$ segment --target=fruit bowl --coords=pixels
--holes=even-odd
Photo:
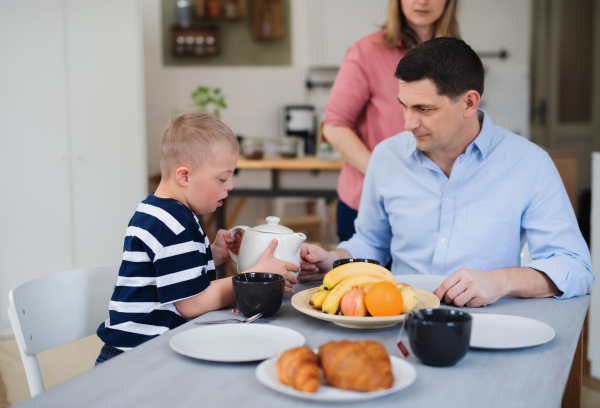
[[[310,298],[319,288],[312,288],[300,292],[294,295],[291,300],[292,306],[297,310],[312,317],[322,320],[328,321],[340,326],[358,329],[373,329],[389,327],[393,326],[401,322],[406,318],[406,314],[401,314],[396,316],[380,317],[374,317],[370,316],[364,317],[360,317],[337,315],[328,314],[314,308],[309,305]],[[440,301],[437,296],[430,292],[416,288],[414,288],[418,300],[415,309],[436,308],[440,307]]]

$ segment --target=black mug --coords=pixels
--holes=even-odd
[[[232,278],[236,307],[244,316],[249,317],[261,312],[264,318],[272,315],[279,310],[282,302],[285,284],[285,278],[281,275],[269,273],[241,273],[236,275]]]
[[[472,323],[472,316],[465,312],[452,309],[424,309],[410,312],[407,317],[406,326],[410,346],[413,352],[424,364],[432,366],[453,366],[466,355],[469,347]]]

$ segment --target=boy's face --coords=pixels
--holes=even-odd
[[[186,192],[185,194],[188,207],[196,214],[203,215],[214,211],[223,204],[222,200],[228,196],[228,192],[233,188],[232,176],[237,164],[238,158],[238,152],[233,153],[220,149],[214,155],[207,163],[189,170]]]

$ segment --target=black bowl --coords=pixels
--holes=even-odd
[[[244,316],[249,317],[261,312],[264,318],[272,315],[279,310],[282,302],[285,284],[285,278],[281,275],[269,273],[242,273],[236,275],[232,278],[236,307]]]
[[[333,268],[335,268],[341,265],[349,263],[358,262],[362,262],[371,263],[375,264],[380,265],[380,262],[376,260],[371,259],[355,258],[344,258],[342,259],[338,259],[333,262]]]
[[[410,312],[407,317],[406,326],[410,345],[413,352],[424,364],[432,366],[452,366],[464,357],[468,350],[470,341],[472,321],[471,315],[465,312],[452,309],[425,309],[418,312]]]

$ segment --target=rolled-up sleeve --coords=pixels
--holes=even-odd
[[[525,266],[538,270],[546,274],[563,294],[555,297],[562,299],[588,294],[595,279],[588,247],[580,232],[574,212],[559,174],[550,157],[546,153],[532,180],[530,204],[523,214],[522,219],[522,226],[525,230],[530,251],[533,261]]]

